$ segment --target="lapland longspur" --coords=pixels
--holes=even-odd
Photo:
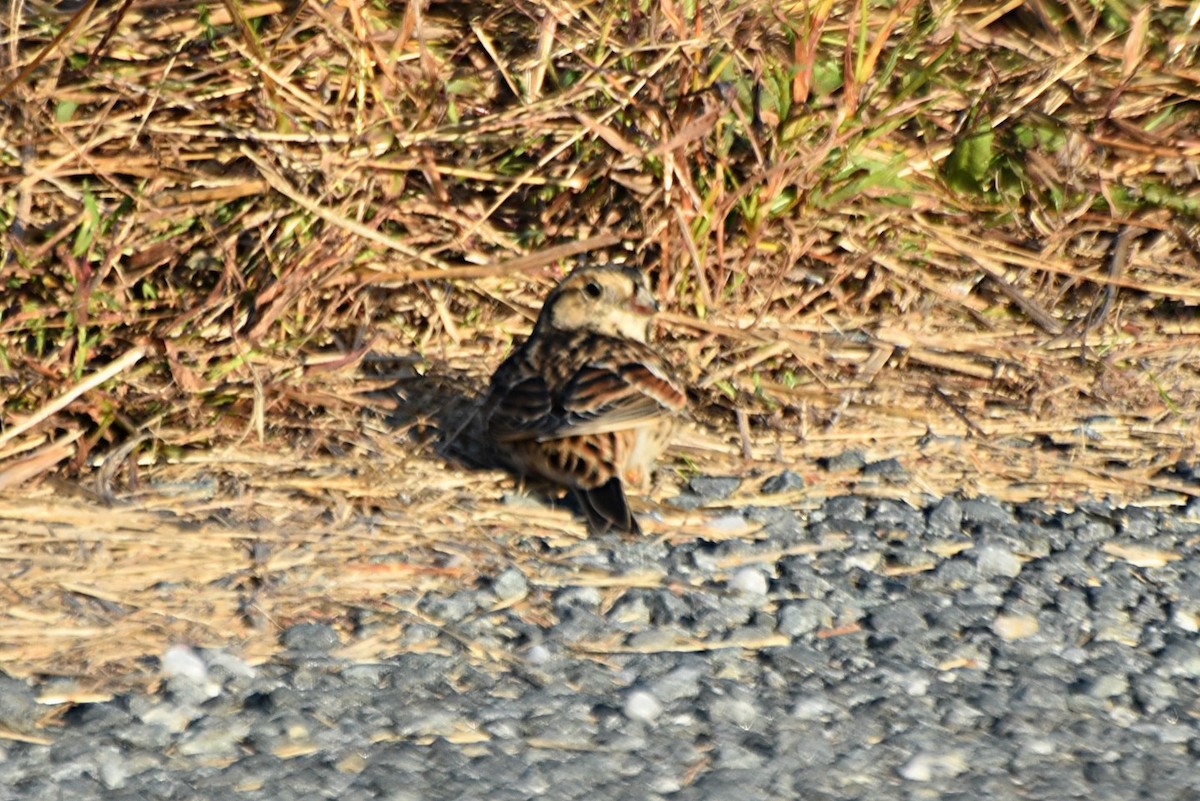
[[[560,282],[545,300],[532,334],[499,366],[493,376],[484,409],[488,434],[521,473],[537,475],[569,487],[576,495],[593,532],[641,533],[626,500],[625,485],[647,489],[653,464],[668,443],[677,415],[686,407],[686,392],[665,361],[647,344],[651,320],[658,308],[640,272],[624,267],[607,265],[579,267]]]

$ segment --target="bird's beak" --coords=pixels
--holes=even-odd
[[[635,295],[631,305],[633,310],[638,313],[648,315],[657,313],[659,309],[658,304],[650,293],[644,290],[639,290]]]

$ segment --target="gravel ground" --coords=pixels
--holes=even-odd
[[[941,499],[920,510],[895,502],[840,496],[811,511],[761,505],[716,522],[734,527],[747,518],[766,525],[757,535],[720,542],[598,539],[585,556],[548,553],[557,566],[640,576],[634,587],[543,586],[514,569],[449,596],[414,599],[404,636],[408,652],[384,663],[356,664],[330,656],[342,643],[333,627],[306,622],[283,631],[288,658],[253,669],[229,653],[176,647],[164,655],[162,689],[72,709],[61,728],[42,729],[51,746],[0,740],[0,796],[15,799],[390,799],[394,801],[453,799],[917,799],[1200,799],[1200,510],[1111,509],[1098,505],[1067,513],[982,500]],[[53,688],[0,678],[0,724],[27,730],[42,710],[32,699]],[[698,479],[676,503],[692,506],[728,493],[737,482]],[[764,484],[764,498],[799,485],[787,472]]]

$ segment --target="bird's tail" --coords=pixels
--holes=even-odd
[[[607,483],[592,489],[577,489],[575,494],[588,520],[589,530],[594,534],[602,534],[615,531],[622,534],[641,535],[641,530],[629,507],[620,479],[614,476]]]

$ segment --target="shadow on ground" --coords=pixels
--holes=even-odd
[[[399,357],[377,356],[370,360],[368,371],[383,377],[395,377],[395,382],[376,393],[385,423],[417,448],[427,448],[452,465],[469,471],[505,469],[505,462],[487,440],[481,410],[487,388],[487,379],[479,374],[442,363],[431,363],[419,357]]]
[[[564,494],[562,488],[534,477],[520,477],[487,438],[482,412],[488,384],[485,376],[444,364],[430,364],[426,361],[406,358],[372,359],[374,364],[391,365],[384,374],[401,376],[378,394],[381,409],[392,408],[382,420],[416,448],[426,449],[452,466],[470,473],[485,471],[505,471],[515,479],[519,491],[528,491],[544,505],[569,509],[574,515],[582,514],[570,493]]]

